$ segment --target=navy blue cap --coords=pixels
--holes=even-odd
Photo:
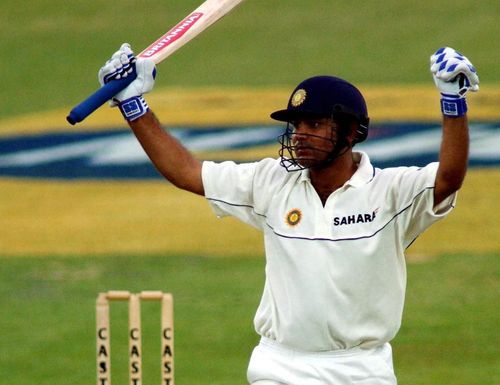
[[[271,114],[271,118],[279,121],[290,122],[303,118],[335,117],[337,115],[349,115],[353,117],[360,123],[361,129],[358,135],[356,142],[360,142],[367,138],[369,120],[367,110],[366,103],[360,91],[352,84],[342,79],[331,76],[316,76],[305,80],[298,85],[292,93],[286,109],[276,111]]]

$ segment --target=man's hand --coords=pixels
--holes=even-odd
[[[155,63],[149,59],[136,59],[132,50],[128,43],[124,43],[112,56],[99,71],[98,75],[98,79],[101,86],[113,80],[127,77],[135,71],[138,77],[124,90],[114,96],[110,103],[111,106],[118,106],[125,118],[129,121],[134,120],[143,115],[147,112],[149,108],[142,95],[149,92],[153,89],[156,72]]]
[[[442,96],[441,103],[442,112],[446,116],[454,117],[463,116],[467,111],[467,106],[465,98],[468,91],[479,91],[479,79],[476,69],[466,57],[448,46],[437,50],[430,58],[430,70],[433,76],[434,81]]]
[[[439,159],[439,165],[436,176],[434,192],[434,204],[435,208],[442,202],[461,187],[466,174],[468,159],[469,135],[468,131],[466,94],[470,91],[479,91],[479,80],[476,69],[466,57],[448,46],[437,50],[430,58],[430,67],[435,83],[441,94],[441,107],[443,115],[443,133]]]

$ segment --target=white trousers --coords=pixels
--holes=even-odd
[[[356,348],[347,350],[327,352],[305,352],[293,350],[276,342],[263,337],[258,345],[253,351],[248,368],[247,377],[250,384],[255,385],[397,385],[392,362],[392,350],[389,343],[370,349],[364,349]]]

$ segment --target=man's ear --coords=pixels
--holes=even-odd
[[[357,136],[357,132],[359,127],[359,123],[355,121],[351,121],[348,126],[349,127],[348,132],[346,136],[346,139],[351,147],[353,147]]]

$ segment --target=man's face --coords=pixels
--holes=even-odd
[[[326,118],[320,118],[316,119],[302,119],[290,123],[292,129],[291,140],[291,149],[296,160],[303,168],[313,168],[325,165],[337,142],[337,134],[338,126],[332,119]]]

